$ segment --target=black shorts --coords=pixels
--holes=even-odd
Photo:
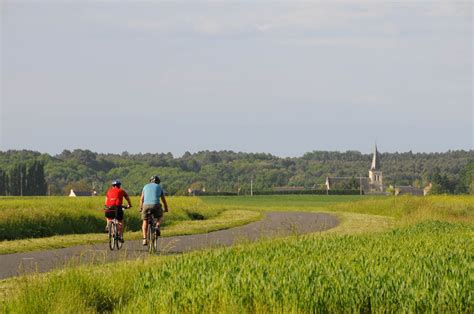
[[[117,218],[117,220],[121,221],[123,220],[124,214],[123,207],[121,206],[114,206],[104,209],[105,213],[105,217],[109,219]]]

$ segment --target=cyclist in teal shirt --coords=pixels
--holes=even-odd
[[[143,188],[140,201],[140,207],[141,217],[143,221],[142,227],[143,239],[143,245],[147,245],[147,237],[148,223],[147,218],[152,214],[157,220],[157,235],[160,236],[161,234],[160,230],[160,226],[163,216],[163,208],[160,202],[160,199],[163,203],[165,213],[168,212],[168,206],[165,198],[164,193],[160,185],[160,180],[159,176],[154,176],[150,178],[150,183],[146,184]]]

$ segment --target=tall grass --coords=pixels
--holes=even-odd
[[[474,196],[397,197],[326,196],[298,195],[292,196],[221,197],[192,198],[186,197],[169,197],[170,211],[166,216],[165,226],[181,221],[211,218],[226,210],[234,209],[243,210],[322,211],[331,212],[349,212],[390,216],[409,223],[426,219],[448,219],[452,221],[472,221],[474,210]],[[57,235],[95,233],[102,232],[104,225],[102,197],[82,197],[78,198],[58,197],[0,197],[0,241],[33,238],[47,237]],[[141,221],[137,210],[138,198],[134,197],[131,202],[136,206],[125,211],[125,224],[128,231],[140,231]]]
[[[461,312],[469,313],[473,310],[469,272],[469,266],[472,259],[472,226],[438,221],[427,221],[381,234],[351,236],[306,236],[223,249],[200,252],[181,256],[154,259],[110,265],[105,267],[86,267],[53,274],[42,280],[34,278],[24,278],[20,281],[21,293],[4,304],[4,312],[30,313],[55,311],[70,312],[171,312],[342,312]]]
[[[472,222],[474,217],[474,196],[438,196],[422,197],[404,196],[402,197],[391,197],[379,199],[371,199],[350,203],[342,203],[333,205],[327,208],[328,211],[341,211],[370,214],[375,215],[383,215],[398,218],[401,222],[410,224],[429,219],[457,222]]]
[[[78,198],[60,197],[0,197],[0,241],[5,240],[46,237],[57,235],[94,233],[102,232],[104,227],[103,197],[82,197]],[[164,221],[165,226],[180,221],[198,219],[207,219],[213,217],[223,211],[219,208],[206,205],[199,198],[172,197],[168,199],[170,210]],[[139,200],[136,196],[132,201],[133,207],[125,211],[125,226],[127,230],[132,231],[141,230],[141,221],[138,209]]]
[[[264,210],[300,210],[348,213],[346,217],[376,217],[375,221],[396,220],[389,231],[348,235],[327,234],[309,235],[242,245],[231,248],[202,251],[184,255],[151,258],[144,261],[133,261],[97,266],[86,266],[54,272],[46,275],[28,276],[15,280],[15,288],[8,291],[3,306],[4,313],[63,312],[176,312],[326,312],[332,313],[349,312],[421,312],[472,313],[474,309],[472,294],[472,269],[474,225],[473,220],[474,198],[445,196],[424,198],[406,197],[361,198],[340,204],[334,199],[323,206],[314,196],[297,198],[292,196],[287,201],[279,197],[259,197],[251,200],[250,204],[239,203],[239,198],[223,198],[201,201],[213,208],[229,209],[250,208]]]
[[[473,220],[474,216],[474,196],[436,196],[422,197],[404,196],[400,197],[366,196],[324,196],[302,195],[295,195],[291,196],[266,196],[244,197],[227,197],[203,198],[203,202],[210,205],[236,209],[239,208],[251,208],[260,210],[305,211],[344,212],[386,216],[395,218],[404,222],[413,223],[428,219],[443,220],[447,220],[455,222],[469,222]]]
[[[238,210],[227,210],[213,217],[208,217],[203,220],[192,220],[174,221],[163,229],[161,234],[163,237],[204,233],[230,228],[246,224],[259,220],[263,217],[262,212]],[[0,241],[0,254],[9,254],[23,252],[53,249],[88,244],[106,242],[108,237],[102,233],[88,233],[86,234],[72,234],[38,238],[7,241]],[[141,230],[133,232],[126,230],[125,235],[125,240],[136,240],[142,238]]]

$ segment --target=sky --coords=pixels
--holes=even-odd
[[[27,149],[53,154],[78,148],[107,153],[171,152],[177,157],[187,151],[222,150],[269,153],[280,156],[300,156],[312,150],[356,150],[366,153],[371,152],[376,141],[381,152],[438,152],[461,149],[473,150],[473,4],[469,1],[305,1],[142,1],[22,1],[2,0],[0,4],[0,150]]]

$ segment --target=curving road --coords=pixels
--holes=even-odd
[[[310,233],[329,229],[335,227],[338,223],[338,219],[329,214],[301,212],[269,212],[262,220],[238,227],[204,234],[160,238],[160,254],[175,254],[212,247],[225,246],[262,239]],[[0,279],[16,276],[33,272],[45,272],[55,268],[85,264],[99,264],[119,260],[144,258],[148,256],[147,249],[141,245],[141,241],[126,241],[121,251],[109,251],[107,243],[78,246],[61,249],[12,254],[0,255]]]

